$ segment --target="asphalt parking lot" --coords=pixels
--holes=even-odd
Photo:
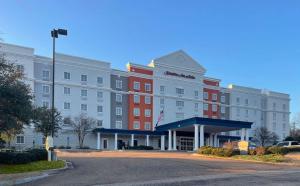
[[[68,170],[61,171],[47,177],[24,185],[93,185],[185,185],[299,185],[300,179],[300,167],[285,165],[279,165],[228,160],[205,158],[195,156],[190,153],[163,153],[155,152],[151,153],[147,152],[98,152],[96,153],[60,153],[59,157],[72,162],[72,166]]]

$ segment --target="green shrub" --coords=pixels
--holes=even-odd
[[[262,147],[258,147],[255,149],[256,155],[263,155],[267,154],[266,148],[261,146]]]
[[[23,164],[28,163],[33,161],[46,160],[47,158],[47,151],[43,149],[34,149],[24,152],[0,152],[0,164]]]
[[[250,149],[248,152],[249,155],[256,155],[256,151],[254,149]]]
[[[127,148],[130,150],[151,150],[155,149],[151,146],[139,145],[141,146],[135,146],[131,147],[131,146]]]
[[[199,155],[200,154],[204,154],[208,155],[212,154],[212,151],[213,147],[207,146],[202,146],[204,147],[200,147],[198,150]]]
[[[287,147],[288,152],[300,152],[300,147]]]
[[[285,147],[272,146],[268,148],[267,151],[269,154],[279,154],[284,155],[288,153],[289,151],[289,149]]]

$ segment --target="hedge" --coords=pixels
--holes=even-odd
[[[128,149],[131,150],[151,150],[155,149],[151,146],[139,145],[141,146],[132,146],[134,147],[129,146]]]
[[[284,147],[272,146],[268,148],[267,149],[268,154],[277,154],[284,155],[288,153],[289,151],[289,149]]]
[[[198,152],[199,154],[212,155],[224,157],[231,157],[231,156],[240,154],[239,150],[235,150],[231,148],[221,148],[206,146],[204,146],[200,148],[199,147]]]
[[[25,152],[0,152],[0,164],[23,164],[35,161],[46,160],[47,160],[47,151],[43,149],[33,149]]]

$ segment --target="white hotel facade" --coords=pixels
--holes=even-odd
[[[220,79],[205,77],[206,69],[184,52],[180,50],[153,60],[147,66],[129,63],[126,71],[112,69],[109,62],[100,61],[62,54],[56,54],[55,89],[55,106],[61,113],[65,120],[62,129],[54,140],[54,146],[70,146],[75,148],[79,144],[76,136],[71,130],[67,123],[68,119],[83,114],[95,118],[97,123],[85,139],[85,145],[97,149],[115,149],[122,148],[122,144],[135,145],[149,145],[155,148],[167,149],[188,150],[205,144],[210,145],[221,145],[222,141],[230,139],[234,140],[241,136],[246,139],[253,137],[255,129],[263,126],[276,133],[282,141],[289,133],[289,107],[290,99],[289,95],[272,91],[241,86],[230,85],[226,88],[220,86]],[[0,43],[0,53],[24,71],[25,77],[24,81],[30,85],[34,98],[33,103],[38,106],[51,106],[52,70],[52,58],[35,55],[33,48],[18,46],[4,43]],[[23,134],[18,135],[13,144],[20,148],[28,148],[34,145],[42,145],[43,141],[41,134],[34,132],[34,127],[25,127]],[[219,126],[200,125],[200,130],[195,124],[190,128],[181,128],[177,121],[188,121],[189,118],[204,118],[208,118],[207,122],[216,122],[228,124],[228,126]],[[168,128],[164,132],[162,128],[171,123],[178,125],[174,129]],[[239,127],[231,125],[229,121],[239,121]],[[243,122],[250,123],[248,129],[241,127]],[[193,130],[195,134],[187,134]],[[198,145],[199,135],[201,140]],[[158,123],[158,128],[154,125]]]

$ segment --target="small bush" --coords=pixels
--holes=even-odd
[[[79,146],[79,149],[90,149],[90,147],[88,146],[84,146],[80,148]]]
[[[248,154],[251,155],[256,155],[256,153],[255,149],[252,149],[248,151]]]
[[[151,150],[155,149],[151,146],[139,145],[141,146],[135,146],[131,147],[131,146],[127,148],[130,150]]]
[[[289,147],[287,148],[288,152],[300,152],[300,147]]]
[[[59,146],[58,149],[65,149],[66,147],[62,145],[63,146]]]
[[[263,155],[267,154],[267,152],[265,147],[258,147],[255,149],[256,155]]]
[[[202,146],[204,147],[200,147],[198,150],[198,153],[201,154],[206,154],[207,155],[212,154],[212,151],[213,147],[207,146]]]
[[[272,146],[268,148],[267,151],[268,153],[273,154],[279,154],[284,155],[288,153],[289,152],[288,148],[275,146]]]

